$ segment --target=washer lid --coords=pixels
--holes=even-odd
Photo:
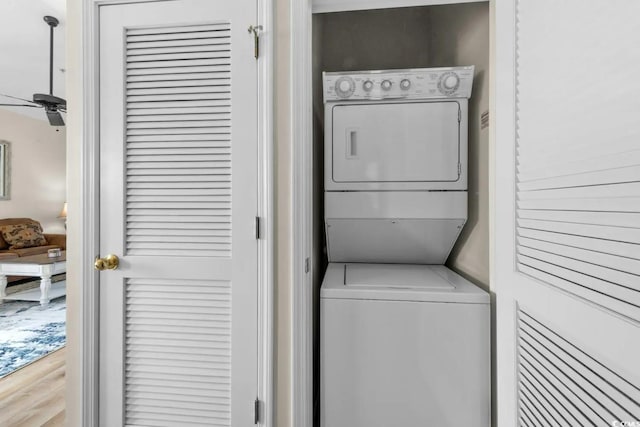
[[[444,266],[440,265],[391,264],[330,263],[325,274],[320,293],[322,299],[367,300],[407,301],[457,303],[489,304],[489,294]]]
[[[438,274],[430,266],[422,265],[382,264],[345,264],[344,286],[349,287],[380,287],[388,289],[401,289],[432,290],[451,291],[455,289],[454,285]]]

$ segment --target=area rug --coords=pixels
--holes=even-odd
[[[6,301],[0,304],[0,378],[64,346],[66,341],[66,297],[61,297],[51,301],[47,306],[40,306],[39,302],[17,301]]]

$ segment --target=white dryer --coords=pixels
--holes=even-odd
[[[381,262],[443,264],[465,224],[467,216],[467,170],[468,98],[471,94],[474,67],[467,67],[338,73],[324,73],[325,127],[325,225],[329,262]]]
[[[483,427],[490,425],[490,295],[443,266],[467,219],[467,103],[471,93],[474,67],[324,73],[325,121],[325,223],[329,264],[321,289],[321,320],[320,353],[321,377],[320,416],[323,427],[449,426],[468,425]]]

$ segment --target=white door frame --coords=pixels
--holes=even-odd
[[[494,129],[492,151],[490,158],[493,163],[491,167],[491,202],[492,210],[490,219],[491,251],[491,281],[494,285],[494,300],[496,304],[513,301],[513,288],[510,278],[504,276],[505,269],[498,268],[499,259],[495,241],[507,242],[513,239],[516,205],[497,207],[495,196],[499,189],[503,194],[516,192],[513,179],[515,168],[516,131],[515,127],[516,119],[516,59],[515,55],[516,13],[514,1],[495,0],[494,14],[495,36],[494,43],[494,83],[500,79],[501,85],[494,84],[493,92],[495,111],[491,125]],[[516,351],[512,349],[502,350],[497,340],[498,330],[503,334],[502,329],[509,328],[508,334],[515,336],[516,332],[513,328],[513,311],[493,308],[495,315],[493,369],[494,380],[493,397],[493,417],[498,426],[509,425],[516,421],[517,403],[515,399],[516,393],[502,392],[503,388],[511,391],[514,380],[515,371],[511,369],[500,369],[501,366],[515,367]],[[513,256],[513,254],[500,253],[501,256]],[[497,122],[501,123],[499,128],[492,126]],[[496,401],[499,393],[502,400]],[[504,396],[509,396],[509,400],[504,401]],[[517,268],[514,261],[513,272]]]
[[[312,84],[312,0],[290,0],[291,60],[291,130],[290,139],[292,143],[292,227],[292,326],[291,425],[298,427],[313,427],[313,288],[311,269],[312,242],[313,185]]]
[[[84,40],[82,54],[82,111],[77,115],[83,119],[83,142],[81,148],[81,212],[79,229],[82,233],[80,252],[82,261],[80,274],[83,290],[82,295],[81,332],[82,426],[98,426],[99,414],[99,300],[99,276],[93,268],[94,259],[99,253],[99,110],[99,69],[98,28],[100,7],[109,5],[161,1],[180,1],[176,0],[88,0],[82,2],[82,36]],[[273,370],[275,362],[273,355],[274,329],[273,319],[274,253],[273,201],[274,197],[273,127],[274,27],[274,0],[257,0],[257,23],[263,26],[260,41],[260,52],[258,76],[258,157],[259,161],[258,210],[257,214],[261,219],[261,235],[258,247],[258,362],[257,394],[260,401],[260,426],[274,427],[274,393]]]

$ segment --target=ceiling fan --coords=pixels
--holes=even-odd
[[[59,24],[59,20],[51,16],[44,16],[44,20],[50,28],[50,47],[49,51],[50,55],[49,66],[49,94],[37,93],[33,95],[33,100],[30,100],[9,95],[0,94],[5,97],[22,101],[28,104],[12,104],[0,103],[0,106],[14,106],[21,107],[44,108],[47,117],[51,126],[64,126],[65,124],[60,112],[66,112],[66,100],[53,95],[53,46],[54,29]]]

